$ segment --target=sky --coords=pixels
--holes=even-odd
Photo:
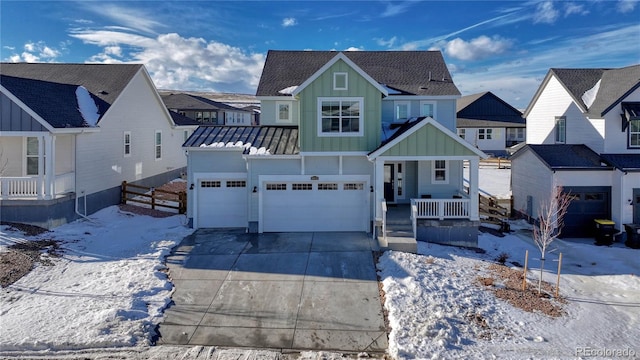
[[[268,50],[334,50],[338,51],[423,50],[438,50],[442,52],[454,80],[463,95],[491,91],[516,108],[525,109],[549,68],[616,68],[640,63],[640,3],[636,0],[546,1],[265,1],[29,1],[1,0],[0,5],[0,60],[7,62],[124,63],[143,63],[159,89],[222,92],[254,94]]]

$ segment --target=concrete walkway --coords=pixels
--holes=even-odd
[[[159,327],[160,337],[158,344],[203,345],[233,347],[267,348],[282,350],[328,350],[346,352],[384,352],[388,346],[372,251],[376,245],[366,233],[295,233],[249,234],[239,231],[199,230],[182,242],[166,260],[174,286],[173,303],[165,312],[164,322]]]

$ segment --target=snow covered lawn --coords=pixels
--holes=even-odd
[[[502,253],[508,254],[507,265],[511,262],[524,263],[525,250],[529,249],[529,281],[535,281],[539,268],[539,253],[525,231],[502,238],[483,233],[479,239],[480,246],[486,253],[419,242],[419,255],[388,251],[381,257],[378,266],[386,296],[385,306],[389,313],[391,328],[389,354],[397,359],[481,359],[494,358],[527,359],[540,358],[567,359],[590,357],[585,354],[607,355],[614,351],[626,352],[633,358],[640,355],[640,251],[618,245],[611,247],[598,247],[593,245],[593,240],[558,241],[554,244],[563,255],[563,273],[560,285],[560,295],[568,300],[563,307],[566,314],[557,318],[521,310],[497,298],[478,281],[479,276],[488,276],[487,268]],[[547,261],[543,278],[555,285],[557,262]],[[500,279],[496,279],[496,286],[501,287]]]
[[[52,231],[29,239],[51,239],[61,242],[62,257],[51,259],[53,266],[40,265],[20,280],[0,292],[0,351],[30,350],[60,350],[147,345],[155,334],[155,326],[161,319],[163,310],[169,302],[172,286],[163,270],[163,259],[173,246],[192,231],[183,225],[184,216],[174,216],[166,218],[154,218],[120,212],[117,206],[112,206],[92,215],[93,222],[79,221],[59,227]],[[0,230],[0,241],[5,246],[25,240],[19,233],[10,233],[3,226]]]

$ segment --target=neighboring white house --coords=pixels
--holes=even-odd
[[[371,231],[384,223],[386,204],[396,204],[408,223],[414,210],[415,227],[414,236],[422,240],[468,245],[477,245],[478,213],[478,163],[484,154],[455,135],[455,104],[459,94],[440,52],[430,51],[335,52],[331,51],[269,51],[256,95],[261,102],[261,125],[253,127],[201,126],[187,142],[189,195],[188,216],[195,228],[241,227],[251,232],[323,231]],[[471,162],[470,194],[464,193],[463,161]]]
[[[507,149],[525,141],[526,122],[521,112],[490,92],[484,92],[461,97],[457,102],[457,118],[456,122],[457,132],[459,136],[486,153],[495,156],[504,156],[508,154]]]
[[[28,223],[49,228],[68,222],[78,217],[78,213],[89,214],[120,201],[120,186],[123,181],[155,186],[180,176],[185,170],[186,158],[181,145],[197,126],[191,121],[175,122],[162,102],[149,75],[142,64],[45,64],[3,63],[0,68],[0,149],[6,165],[0,179],[1,220]]]
[[[614,69],[550,69],[524,114],[527,119],[527,144],[512,157],[512,191],[514,199],[514,210],[536,219],[538,204],[549,196],[554,185],[562,186],[574,197],[565,221],[564,236],[569,237],[594,236],[594,218],[607,218],[616,222],[616,228],[623,230],[623,224],[632,223],[640,224],[640,65]]]
[[[249,125],[256,125],[255,120],[256,116],[253,110],[247,110],[234,107],[221,102],[215,101],[202,96],[185,93],[170,93],[161,95],[162,100],[169,109],[194,120],[203,125],[228,125],[232,126]]]

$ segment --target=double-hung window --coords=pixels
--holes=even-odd
[[[436,105],[435,102],[424,101],[420,101],[420,116],[435,118],[435,109]]]
[[[318,136],[363,136],[363,98],[318,98]]]
[[[432,183],[437,184],[441,184],[448,183],[448,165],[446,160],[434,160],[433,163],[432,179]]]
[[[492,129],[478,129],[478,139],[481,140],[488,140],[492,139]]]
[[[566,143],[566,117],[564,116],[559,116],[555,117],[555,143]]]
[[[130,157],[131,155],[131,132],[129,131],[125,131],[123,137],[123,147],[124,157]]]
[[[158,131],[155,131],[155,150],[155,159],[158,160],[162,159],[162,133],[160,130],[156,130]]]
[[[394,117],[396,122],[403,122],[407,120],[408,120],[410,111],[410,102],[408,101],[396,101],[395,104],[395,112]]]
[[[30,176],[33,175],[39,175],[39,141],[37,137],[26,137],[26,175]]]
[[[629,147],[636,148],[640,147],[640,119],[636,119],[634,120],[630,120],[629,123]]]

